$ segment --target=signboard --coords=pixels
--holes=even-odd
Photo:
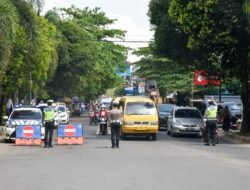
[[[25,125],[21,125],[16,127],[16,138],[25,139],[41,139],[41,127],[39,126]]]
[[[194,80],[194,84],[197,85],[220,85],[221,83],[222,82],[218,79],[217,79],[218,77],[213,76],[208,77],[211,79],[210,80],[206,79],[209,78],[207,77],[207,73],[205,71],[201,70],[197,70],[195,71]]]
[[[82,137],[83,135],[83,128],[82,124],[62,124],[58,126],[58,137]]]

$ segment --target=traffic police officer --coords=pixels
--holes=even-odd
[[[118,109],[119,103],[117,102],[113,102],[113,108],[110,112],[109,110],[109,117],[111,124],[111,141],[112,145],[111,148],[119,148],[119,141],[121,122],[121,117],[122,111]]]
[[[48,100],[47,103],[48,103],[48,107],[44,108],[44,114],[45,130],[45,137],[44,141],[45,145],[44,148],[49,148],[53,147],[52,144],[53,135],[54,123],[54,110],[52,106],[53,100]]]
[[[205,113],[206,121],[206,132],[207,136],[205,145],[209,146],[211,142],[214,147],[216,142],[216,138],[217,120],[217,113],[218,107],[216,103],[213,98],[213,97],[210,98],[212,99],[208,101],[208,106]]]

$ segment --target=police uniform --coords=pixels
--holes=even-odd
[[[44,114],[45,130],[45,137],[44,141],[45,145],[45,149],[47,147],[52,147],[53,132],[54,126],[54,111],[52,106],[47,106],[49,107],[44,108]]]
[[[111,125],[111,138],[112,148],[119,148],[120,131],[121,123],[121,117],[122,111],[118,109],[115,108],[110,111],[109,110],[109,114]],[[117,106],[117,104],[113,104],[116,106]]]
[[[207,109],[205,114],[206,120],[206,135],[207,133],[206,145],[209,145],[210,143],[211,142],[214,146],[216,142],[216,137],[217,121],[217,113],[218,107],[215,105],[210,105]]]

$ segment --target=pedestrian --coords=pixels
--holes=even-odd
[[[81,115],[85,114],[85,107],[86,107],[84,103],[82,101],[81,106]]]
[[[218,107],[213,97],[210,98],[212,99],[208,101],[208,106],[205,113],[206,121],[206,135],[207,137],[205,141],[206,142],[205,145],[209,146],[211,142],[214,147],[216,143],[216,139],[217,121],[217,113]]]
[[[51,148],[53,147],[52,142],[53,138],[54,122],[55,113],[53,108],[52,106],[53,100],[49,100],[47,101],[48,105],[43,111],[44,113],[45,132],[45,136],[44,143],[45,144],[44,148]]]
[[[232,116],[228,106],[225,106],[224,110],[223,111],[220,119],[223,123],[223,130],[227,132],[229,132],[229,129],[231,125],[231,120]]]
[[[109,110],[109,116],[111,128],[111,141],[112,145],[111,148],[119,148],[120,131],[122,120],[122,112],[123,111],[119,110],[119,103],[117,102],[113,102],[113,108],[110,112]]]
[[[11,98],[10,97],[6,105],[6,112],[9,117],[11,113],[12,113],[13,109],[13,102]]]

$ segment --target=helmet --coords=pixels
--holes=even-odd
[[[113,106],[118,106],[119,104],[119,102],[114,101],[113,104]]]
[[[102,103],[101,108],[105,108],[107,107],[103,104]]]
[[[54,101],[52,100],[48,100],[47,102],[50,107]]]

